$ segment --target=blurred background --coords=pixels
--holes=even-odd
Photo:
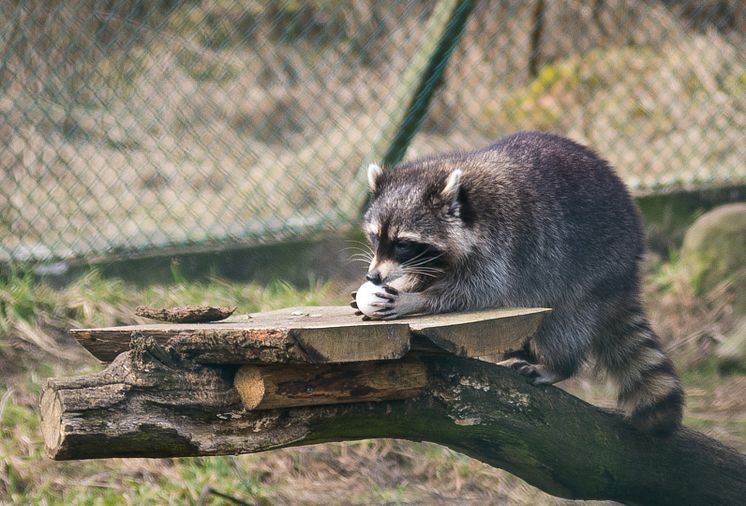
[[[438,446],[386,440],[324,445],[251,456],[202,459],[132,460],[63,464],[44,459],[35,406],[40,386],[48,376],[86,373],[101,367],[65,334],[68,328],[143,322],[132,314],[136,305],[226,304],[247,312],[300,304],[343,304],[365,268],[348,261],[362,237],[356,230],[367,196],[364,169],[372,160],[391,167],[398,161],[445,150],[477,148],[513,131],[532,129],[555,132],[590,146],[611,162],[636,197],[646,223],[651,252],[646,259],[646,306],[684,377],[688,395],[686,423],[744,451],[746,443],[746,3],[739,0],[535,0],[339,1],[253,0],[0,0],[0,503],[85,504],[162,504],[168,502],[219,504],[227,500],[205,490],[205,485],[248,503],[562,503],[501,472]],[[596,404],[613,405],[611,392],[581,377],[561,386]]]

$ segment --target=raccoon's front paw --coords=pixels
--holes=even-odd
[[[380,308],[374,314],[372,318],[388,320],[395,319],[410,314],[422,312],[424,308],[423,296],[419,293],[403,292],[387,285],[382,285],[382,291],[375,293],[375,296],[383,300],[383,302],[375,302],[370,305]]]
[[[356,300],[357,292],[358,291],[353,291],[351,294],[352,299],[350,302],[350,306],[355,309],[356,309],[355,315],[358,316],[362,316],[362,321],[367,321],[371,320],[371,318],[363,313],[363,312],[359,310],[358,305]]]
[[[524,360],[516,358],[512,358],[497,363],[499,365],[510,368],[527,377],[535,385],[553,384],[565,378],[562,378],[550,371],[543,365],[530,363]]]

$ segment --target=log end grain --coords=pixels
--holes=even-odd
[[[45,445],[45,452],[50,458],[54,458],[62,444],[63,439],[63,429],[61,423],[63,408],[62,404],[57,393],[54,389],[47,387],[42,392],[40,403],[41,425],[41,429]]]
[[[234,381],[234,386],[238,393],[245,408],[251,410],[256,408],[262,401],[266,392],[264,381],[259,367],[253,366],[243,366],[237,371]]]

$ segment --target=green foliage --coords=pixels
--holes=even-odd
[[[504,113],[511,120],[520,125],[530,125],[541,130],[550,130],[557,127],[561,118],[563,97],[575,92],[580,83],[579,69],[577,62],[569,61],[543,67],[537,77],[527,86],[525,90],[510,98],[505,104]]]
[[[48,288],[36,284],[30,274],[19,274],[13,271],[8,277],[0,277],[0,331],[5,335],[18,323],[33,323],[39,318],[42,312],[53,310],[55,303],[54,296]]]
[[[289,283],[279,280],[272,281],[265,285],[250,283],[236,283],[214,277],[205,282],[190,281],[181,273],[178,262],[173,262],[171,268],[174,283],[140,288],[125,283],[121,279],[106,277],[94,269],[81,276],[65,288],[56,290],[41,282],[36,282],[31,274],[12,274],[0,280],[0,337],[10,338],[20,325],[34,326],[44,322],[58,325],[60,333],[73,326],[104,326],[134,323],[134,307],[140,303],[163,307],[192,304],[201,304],[237,306],[239,311],[245,313],[290,306],[305,305],[320,305],[347,302],[334,293],[332,284],[310,278],[308,288],[301,290]]]

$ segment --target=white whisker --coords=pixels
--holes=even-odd
[[[340,252],[351,250],[362,252],[371,252],[373,251],[369,248],[349,247],[345,247],[340,250]]]
[[[428,257],[418,260],[419,255],[408,261],[402,264],[405,267],[418,267],[424,265],[437,259],[444,255],[442,253],[432,257]]]
[[[347,260],[347,262],[352,263],[361,263],[365,265],[369,265],[370,263],[371,262],[365,259],[355,258],[351,258]]]
[[[445,271],[441,269],[431,268],[419,268],[403,267],[402,271],[408,274],[422,275],[429,277],[436,278]]]
[[[409,266],[407,265],[412,265],[412,263],[416,261],[421,257],[427,253],[427,250],[422,250],[419,254],[403,263],[402,265]]]
[[[408,266],[405,268],[407,268],[415,270],[429,271],[434,272],[444,272],[444,269],[439,268],[435,267],[421,266],[416,267]]]

